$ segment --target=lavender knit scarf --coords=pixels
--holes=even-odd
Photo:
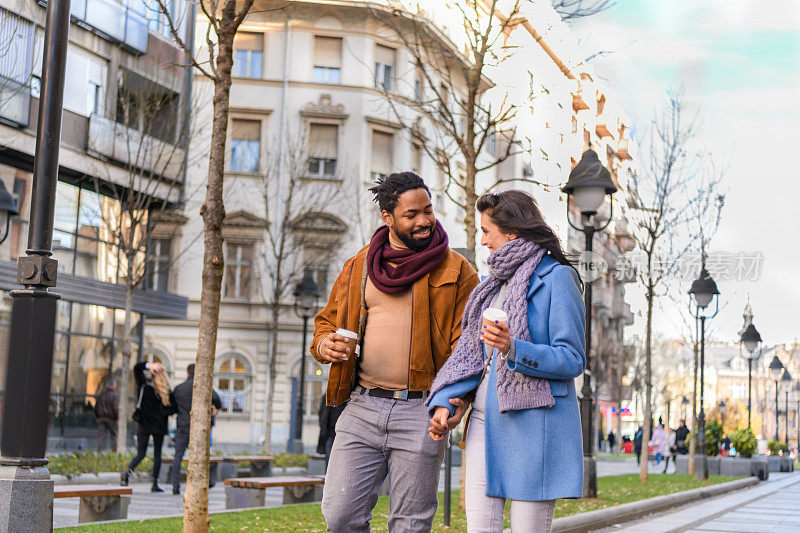
[[[508,283],[506,296],[501,308],[509,315],[509,326],[512,338],[531,342],[527,321],[527,292],[532,275],[546,253],[543,247],[529,240],[519,238],[510,241],[491,254],[488,259],[491,274],[472,293],[466,305],[462,321],[462,333],[454,351],[438,372],[431,387],[429,401],[435,393],[444,387],[482,373],[484,364],[484,351],[479,335],[482,322],[482,313],[488,307],[504,282]],[[497,392],[500,412],[505,413],[509,411],[543,407],[552,407],[555,403],[548,380],[528,376],[508,370],[507,364],[496,364],[497,374]]]

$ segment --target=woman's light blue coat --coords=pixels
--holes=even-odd
[[[527,294],[528,304],[528,324],[532,342],[514,339],[514,362],[510,358],[505,362],[510,370],[549,380],[555,403],[554,407],[522,410],[501,414],[498,405],[495,364],[501,359],[494,357],[487,377],[489,381],[485,409],[486,439],[487,495],[523,501],[533,501],[582,497],[583,464],[581,423],[574,381],[585,369],[585,309],[576,272],[547,255],[542,260],[532,276]],[[442,388],[432,399],[430,406],[447,404],[450,397],[463,396],[466,381],[470,381],[471,389],[475,386],[476,378]]]

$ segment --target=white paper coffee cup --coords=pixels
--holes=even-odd
[[[501,309],[495,308],[487,308],[483,313],[483,319],[492,323],[498,322],[507,323],[508,321],[508,316],[506,312]]]
[[[349,354],[354,354],[358,355],[360,351],[360,347],[358,343],[359,338],[357,333],[347,330],[343,328],[339,328],[335,333],[347,339],[345,342],[350,350]]]

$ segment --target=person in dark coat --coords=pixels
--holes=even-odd
[[[321,404],[319,410],[319,422],[320,430],[316,453],[325,455],[326,466],[327,466],[336,433],[335,430],[336,423],[346,404],[342,404],[335,407],[327,406],[324,394],[321,399]]]
[[[107,447],[113,450],[117,439],[117,433],[119,396],[116,390],[116,384],[114,379],[108,380],[104,389],[96,399],[95,408],[95,417],[98,425],[97,452],[105,451]]]
[[[171,479],[174,495],[180,494],[180,479],[181,465],[185,451],[188,445],[191,416],[194,371],[196,365],[190,364],[187,368],[187,380],[176,386],[169,398],[177,413],[175,441],[175,451],[171,471]],[[211,408],[213,425],[213,417],[221,406],[221,400],[217,392],[212,389],[212,404]],[[215,482],[211,481],[208,487],[213,487]]]
[[[164,367],[158,363],[149,363],[141,362],[134,366],[134,376],[137,387],[137,410],[140,414],[137,421],[137,455],[131,460],[126,471],[121,474],[121,485],[127,486],[134,469],[145,457],[150,438],[152,437],[154,449],[153,464],[153,477],[152,492],[164,492],[157,483],[161,465],[161,452],[164,436],[168,432],[167,417],[176,412],[170,401],[170,392],[168,379]]]
[[[609,445],[609,452],[614,454],[614,450],[616,442],[616,437],[613,431],[609,431],[607,438]]]
[[[643,438],[643,427],[639,426],[634,436],[634,454],[636,455],[637,465],[640,464],[642,444]]]
[[[685,420],[681,419],[679,428],[676,431],[675,440],[675,444],[677,453],[681,455],[686,455],[689,451],[686,444],[686,440],[690,433],[689,429],[687,428]]]

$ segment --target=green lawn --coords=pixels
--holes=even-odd
[[[648,484],[639,483],[637,474],[598,478],[598,499],[574,500],[559,500],[554,516],[560,517],[607,507],[651,497],[734,480],[732,477],[712,476],[709,480],[701,482],[688,475],[651,474]],[[325,526],[318,503],[284,507],[211,515],[211,532],[268,531],[272,533],[325,532]],[[60,529],[59,532],[114,533],[143,532],[176,533],[182,532],[182,518],[171,518],[103,525],[91,525]],[[440,504],[432,531],[466,531],[465,513],[458,509],[459,491],[454,491],[452,495],[453,513],[450,527],[443,526],[443,494],[439,494]],[[373,513],[372,530],[377,533],[386,532],[389,509],[388,497],[381,497]],[[508,527],[508,504],[506,510],[506,527]]]

